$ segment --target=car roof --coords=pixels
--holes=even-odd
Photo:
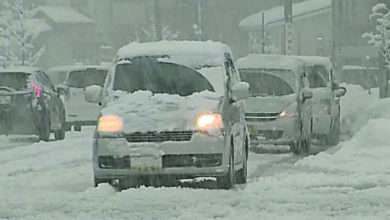
[[[296,73],[300,73],[299,69],[304,67],[304,63],[300,60],[295,57],[291,56],[279,55],[252,54],[249,54],[249,55],[241,58],[237,60],[236,64],[238,69],[258,68],[259,69],[274,69],[291,70],[295,70]]]
[[[69,72],[70,71],[74,71],[88,69],[90,68],[95,69],[108,70],[108,66],[106,65],[63,65],[59,66],[55,66],[48,69],[48,72],[63,71]]]
[[[20,66],[15,66],[17,67],[10,67],[5,69],[1,69],[0,71],[0,75],[2,73],[10,73],[12,72],[17,73],[15,72],[21,73],[25,73],[32,74],[38,71],[40,71],[41,70],[37,67]]]
[[[294,57],[298,59],[299,59],[305,63],[305,66],[310,65],[321,65],[326,67],[329,72],[332,68],[332,63],[329,57],[317,56],[292,56]]]
[[[116,61],[134,58],[134,57],[147,56],[159,58],[162,61],[170,62],[194,67],[203,66],[221,66],[225,60],[225,54],[228,53],[231,57],[232,55],[230,47],[220,42],[210,41],[157,41],[159,42],[136,43],[131,43],[119,49],[116,56]]]

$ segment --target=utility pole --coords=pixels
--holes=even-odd
[[[290,37],[292,37],[292,26],[293,18],[292,20],[293,14],[293,4],[292,0],[284,0],[284,22],[285,20],[284,28],[283,43],[284,41],[283,50],[283,54],[285,55],[290,53],[291,52],[292,40]]]
[[[265,39],[266,41],[265,37],[266,39],[265,26],[265,15],[263,11],[262,13],[262,41],[261,50],[262,54],[265,54]]]
[[[203,32],[203,10],[202,6],[203,0],[198,0],[197,3],[197,29],[196,31],[198,36],[198,40],[200,41],[202,40]]]
[[[160,1],[158,0],[154,0],[154,26],[155,36],[155,40],[160,41],[158,40],[162,40],[162,33],[161,16],[161,12]]]

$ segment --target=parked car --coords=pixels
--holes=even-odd
[[[8,135],[12,134],[21,135],[35,135],[39,136],[40,140],[48,141],[50,137],[50,133],[53,132],[56,140],[61,140],[65,138],[65,109],[62,101],[58,93],[48,77],[45,73],[37,68],[23,67],[15,68],[4,69],[0,71],[0,134],[4,134]]]
[[[336,80],[334,75],[332,63],[328,57],[306,56],[297,56],[296,58],[305,63],[305,70],[311,91],[313,92],[313,97],[312,101],[313,105],[313,132],[312,130],[313,137],[318,138],[328,145],[336,145],[339,143],[340,131],[340,113],[341,109],[340,104],[340,98],[345,95],[347,91],[346,88],[340,86]]]
[[[156,181],[161,181],[164,185],[172,180],[189,179],[199,177],[214,177],[219,188],[231,188],[234,183],[245,183],[247,175],[248,138],[242,100],[248,96],[248,84],[240,81],[232,60],[230,48],[222,43],[214,42],[167,41],[163,42],[129,44],[119,50],[114,65],[108,76],[103,89],[93,86],[87,88],[87,98],[94,103],[98,98],[96,94],[103,94],[101,111],[95,135],[93,149],[93,164],[95,185],[106,182],[122,187],[135,186],[141,184],[157,184]]]
[[[252,146],[261,145],[288,145],[293,153],[298,154],[309,152],[311,144],[312,118],[312,106],[311,99],[313,95],[308,87],[304,70],[304,64],[298,60],[293,58],[279,55],[265,55],[251,54],[238,60],[237,64],[241,79],[249,84],[250,97],[246,101],[245,118],[249,128]]]
[[[97,117],[100,109],[96,103],[90,103],[85,100],[85,88],[92,85],[103,86],[108,70],[108,66],[79,65],[57,68],[57,72],[64,80],[58,87],[62,92],[67,113],[66,118],[66,127],[69,131],[72,126],[75,131],[81,131],[82,126],[95,126],[97,122]],[[56,73],[52,68],[52,74]]]

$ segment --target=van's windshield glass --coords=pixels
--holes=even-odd
[[[106,76],[107,72],[106,70],[92,69],[86,69],[84,70],[79,70],[70,72],[67,80],[66,83],[69,87],[80,88],[84,88],[92,85],[96,85],[103,86]]]
[[[203,75],[188,67],[172,63],[159,62],[149,58],[137,58],[130,62],[118,64],[115,71],[115,76],[113,85],[113,89],[130,92],[134,92],[138,90],[147,90],[156,93],[177,94],[181,96],[187,96],[197,92],[208,90],[213,92],[215,91],[211,84]]]
[[[241,79],[249,84],[251,88],[249,88],[251,96],[282,96],[291,94],[295,93],[293,89],[288,83],[278,76],[265,72],[241,71]]]

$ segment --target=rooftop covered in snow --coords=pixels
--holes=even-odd
[[[216,65],[221,65],[224,61],[224,54],[227,53],[231,54],[231,49],[223,43],[211,41],[158,41],[160,42],[136,43],[131,43],[119,49],[117,53],[117,60],[142,56],[161,57],[161,61],[172,62],[188,65],[193,67],[209,65],[213,66]]]
[[[34,12],[34,16],[36,17],[41,13],[48,17],[50,19],[55,23],[65,23],[69,24],[76,23],[94,23],[94,20],[91,19],[84,15],[69,7],[57,6],[42,6],[37,8]]]
[[[251,54],[248,55],[248,56],[238,59],[236,63],[238,68],[239,69],[243,68],[244,69],[248,68],[271,69],[297,70],[301,64],[303,66],[303,62],[298,59],[297,58],[292,56],[276,55]]]
[[[274,25],[280,24],[284,22],[284,7],[280,6],[253,14],[245,18],[240,22],[239,27],[244,30],[249,31],[256,31],[261,30],[262,26],[262,15],[264,12],[264,24],[269,26]],[[293,20],[301,19],[325,13],[329,13],[331,10],[331,0],[309,0],[293,4]]]

